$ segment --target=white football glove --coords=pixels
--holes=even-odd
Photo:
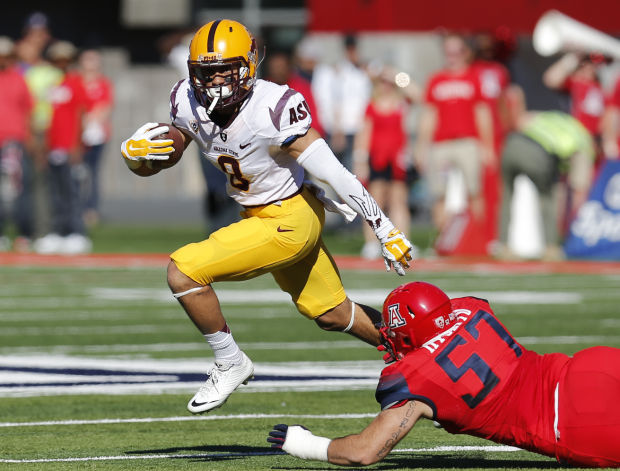
[[[134,161],[151,160],[167,160],[174,151],[173,143],[173,139],[153,139],[158,136],[169,131],[169,126],[161,126],[157,123],[146,123],[141,127],[128,139],[123,142],[121,146],[121,154],[128,160]]]
[[[392,266],[399,276],[405,276],[405,268],[409,268],[409,264],[408,261],[412,260],[412,252],[413,246],[399,229],[392,229],[383,240],[380,241],[382,245],[382,253],[387,271],[390,271],[390,267]]]
[[[269,434],[267,441],[271,443],[271,448],[280,449],[293,456],[304,459],[324,461],[328,461],[328,448],[331,441],[330,439],[313,435],[308,429],[300,425],[295,425],[277,424]]]

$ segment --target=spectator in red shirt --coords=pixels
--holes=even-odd
[[[583,124],[595,138],[599,136],[601,131],[600,126],[605,107],[604,94],[598,76],[598,67],[602,62],[595,57],[586,56],[582,57],[574,53],[570,53],[565,55],[546,70],[543,76],[543,82],[547,87],[568,93],[571,101],[571,114]]]
[[[57,41],[50,46],[48,53],[50,61],[63,73],[60,83],[50,91],[50,99],[52,106],[52,115],[47,133],[48,165],[48,184],[50,195],[52,232],[36,241],[35,248],[39,253],[66,253],[71,254],[90,252],[91,244],[85,233],[80,195],[80,187],[84,170],[82,163],[83,151],[81,143],[82,127],[82,118],[87,105],[86,94],[81,76],[70,69],[78,50],[68,41]]]
[[[451,34],[445,37],[443,45],[446,67],[431,77],[427,85],[425,100],[425,108],[420,119],[416,156],[418,167],[427,177],[431,193],[435,201],[433,208],[433,221],[440,231],[447,221],[445,201],[449,169],[458,168],[463,175],[468,196],[468,205],[475,219],[481,220],[484,213],[484,204],[481,195],[481,169],[483,164],[493,165],[495,161],[493,145],[493,124],[488,105],[484,102],[477,73],[470,65],[470,51],[464,39],[458,35]]]
[[[102,72],[102,58],[100,52],[95,49],[86,49],[79,56],[79,69],[83,82],[86,95],[86,111],[83,122],[82,143],[85,149],[83,160],[89,172],[88,184],[85,192],[84,217],[86,223],[91,225],[99,222],[99,171],[100,161],[105,144],[109,141],[111,129],[110,122],[113,104],[113,84]]]
[[[5,207],[10,205],[18,236],[13,247],[17,250],[27,250],[29,241],[33,234],[32,178],[33,174],[32,162],[25,152],[31,140],[30,119],[33,106],[33,101],[24,78],[14,64],[14,41],[3,35],[0,39],[0,181],[1,185],[0,190],[0,251],[8,250],[11,246],[9,239],[4,235],[8,216],[5,212]],[[2,199],[5,195],[9,197],[11,205]]]
[[[602,139],[602,146],[605,157],[609,159],[620,159],[620,154],[619,150],[620,144],[620,78],[617,79],[614,89],[607,99],[606,109],[601,123]]]
[[[407,235],[410,225],[408,172],[413,167],[408,151],[408,136],[405,129],[405,121],[411,104],[419,100],[420,91],[417,85],[409,80],[409,76],[403,72],[398,73],[391,67],[381,67],[377,72],[370,74],[373,84],[371,99],[366,109],[364,121],[361,130],[356,136],[353,157],[354,172],[361,181],[368,182],[367,186],[370,193],[375,199],[377,203],[402,230]],[[367,259],[381,259],[381,247],[369,226],[364,225],[365,243],[360,254]]]

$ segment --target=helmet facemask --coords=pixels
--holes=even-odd
[[[218,61],[201,62],[197,61],[188,61],[190,80],[195,96],[199,103],[207,109],[207,114],[211,114],[214,109],[225,110],[233,108],[244,100],[253,87],[254,79],[250,76],[248,64],[241,58]]]
[[[409,336],[405,332],[401,332],[392,329],[388,326],[382,324],[382,326],[379,330],[380,334],[381,344],[378,348],[378,350],[387,352],[383,358],[386,363],[402,360],[407,354],[415,348]]]

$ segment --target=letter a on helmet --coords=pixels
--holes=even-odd
[[[388,324],[390,328],[395,328],[404,326],[406,323],[400,314],[399,309],[399,304],[393,304],[388,306],[389,324]]]

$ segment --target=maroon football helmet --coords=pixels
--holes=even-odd
[[[450,326],[453,319],[451,302],[447,294],[433,284],[422,282],[411,282],[398,287],[389,294],[384,302],[382,314],[382,326],[380,330],[383,345],[378,348],[388,352],[385,358],[387,362],[402,359],[409,352],[422,346],[425,342]]]

